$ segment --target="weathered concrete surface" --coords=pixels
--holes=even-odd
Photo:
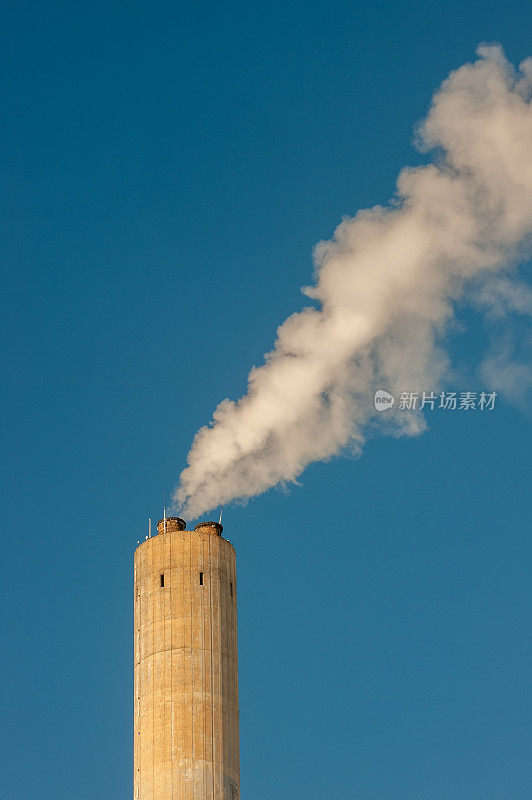
[[[234,547],[221,536],[221,526],[203,525],[192,532],[180,529],[185,525],[177,518],[167,518],[166,534],[161,520],[158,525],[159,534],[143,542],[136,550],[134,561],[135,642],[134,709],[134,800],[240,800],[239,769],[236,563]]]

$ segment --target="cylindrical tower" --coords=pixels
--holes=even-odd
[[[234,548],[222,535],[222,525],[210,522],[197,525],[194,531],[185,530],[185,522],[175,516],[158,522],[158,535],[148,538],[136,548],[134,561],[135,643],[134,693],[134,800],[240,800],[239,767],[236,565]]]

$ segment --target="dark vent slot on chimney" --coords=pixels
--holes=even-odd
[[[231,581],[230,583],[230,594],[232,598],[233,596],[233,585]]]
[[[163,589],[164,588],[165,582],[165,578],[164,573],[160,575],[160,585]]]
[[[200,585],[203,585],[204,581],[203,582],[203,577],[204,573],[202,572],[200,572],[199,575],[199,581]]]

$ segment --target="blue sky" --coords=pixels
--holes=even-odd
[[[426,112],[431,94],[450,70],[473,58],[478,42],[499,40],[514,63],[532,54],[530,4],[513,0],[508,3],[447,2],[228,5],[6,3],[1,35],[2,97],[3,436],[2,679],[2,793],[6,798],[108,800],[132,796],[132,554],[176,481],[193,436],[221,399],[241,395],[250,365],[259,364],[285,315],[305,305],[298,288],[311,278],[311,247],[332,232],[342,216],[390,198],[399,168],[422,160],[412,146],[412,127]],[[242,507],[224,509],[225,533],[238,552],[242,796],[248,800],[336,800],[524,800],[532,794],[530,669],[530,415],[501,401],[490,415],[431,414],[430,429],[422,438],[372,440],[361,459],[313,465],[287,497],[274,490]],[[457,364],[466,363],[482,348],[483,327],[466,317],[467,329],[453,344]]]

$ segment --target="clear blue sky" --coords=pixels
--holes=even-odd
[[[3,495],[2,594],[2,798],[22,800],[116,800],[132,797],[132,554],[148,520],[160,516],[163,491],[174,487],[193,435],[221,399],[241,395],[249,367],[260,362],[284,316],[304,304],[298,288],[310,280],[312,244],[332,233],[341,216],[391,197],[398,169],[421,158],[411,146],[413,124],[425,113],[432,92],[451,69],[473,58],[478,42],[499,40],[514,63],[532,54],[530,2],[419,2],[219,4],[10,2],[4,3],[0,53],[3,79],[0,143],[2,186]],[[238,551],[242,789],[243,800],[527,800],[531,797],[531,660],[530,415],[501,402],[491,415],[432,415],[430,431],[418,440],[372,440],[361,460],[314,465],[287,497],[274,490],[245,507],[224,510],[225,533]],[[482,328],[473,320],[455,347],[459,364],[481,348]]]

